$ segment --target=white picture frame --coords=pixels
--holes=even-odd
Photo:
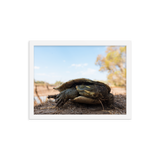
[[[27,97],[27,93],[26,94],[26,99],[28,100],[26,106],[26,120],[31,121],[56,121],[60,120],[67,121],[93,121],[119,121],[128,120],[134,122],[134,38],[28,38],[30,39],[26,39],[26,77],[27,79],[27,67],[29,70],[29,86],[28,87],[26,82],[26,92],[27,92],[27,88],[29,87],[29,97]],[[106,115],[108,114],[100,115],[76,115],[78,114],[72,115],[46,115],[48,114],[42,115],[35,115],[34,112],[34,103],[33,99],[34,95],[34,46],[122,46],[126,46],[126,71],[127,69],[126,76],[126,115]],[[27,54],[29,54],[29,66],[27,66]],[[29,45],[28,47],[27,45],[28,43]]]

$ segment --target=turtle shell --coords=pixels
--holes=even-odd
[[[108,93],[110,93],[111,89],[108,85],[98,81],[94,81],[89,79],[84,78],[80,78],[78,79],[74,79],[66,82],[59,86],[54,88],[55,89],[61,92],[69,88],[75,87],[77,85],[82,84],[86,85],[89,84],[93,84],[107,87]]]

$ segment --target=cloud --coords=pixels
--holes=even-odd
[[[39,69],[41,67],[35,66],[34,65],[34,69]]]
[[[70,73],[70,71],[66,71],[66,73]]]
[[[89,75],[94,74],[98,71],[97,70],[89,68],[85,71],[84,71],[79,72],[83,75]]]
[[[79,67],[83,67],[89,65],[86,63],[82,64],[72,64],[71,67],[77,67],[75,68]]]
[[[66,62],[66,60],[63,60],[63,62]]]
[[[83,66],[87,66],[89,64],[85,63],[84,62]]]

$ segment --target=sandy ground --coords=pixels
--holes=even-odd
[[[114,108],[109,108],[105,107],[104,111],[102,107],[99,103],[99,105],[93,105],[77,103],[71,101],[71,100],[66,103],[62,106],[58,107],[56,107],[56,102],[55,104],[54,99],[48,99],[44,102],[41,104],[37,104],[35,101],[34,110],[34,114],[126,114],[126,93],[125,89],[121,88],[112,88],[111,91],[114,95],[115,101]],[[45,96],[57,94],[59,93],[58,91],[54,90],[52,86],[49,86],[48,89],[45,87],[39,86],[41,87],[37,87],[37,89],[39,96]],[[34,96],[36,96],[36,93],[34,93]]]
[[[54,86],[48,86],[48,88],[44,86],[43,88],[43,86],[39,86],[37,87],[38,95],[41,96],[45,96],[57,94],[60,92],[58,91],[53,89]],[[35,92],[34,91],[34,96],[37,96]]]

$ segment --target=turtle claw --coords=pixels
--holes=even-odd
[[[62,106],[64,105],[63,101],[59,101],[56,105],[57,107]]]
[[[55,100],[56,106],[58,106],[59,108],[60,104],[64,104],[63,103],[62,99],[58,98],[56,99]]]
[[[65,98],[65,92],[64,91],[62,92],[56,96],[55,102],[57,103],[56,106],[60,106],[64,105],[64,104],[67,100],[67,98]]]
[[[54,101],[57,103],[56,106],[60,106],[64,104],[63,100],[59,98]]]
[[[69,88],[71,89],[67,89],[59,93],[56,97],[55,102],[57,103],[56,106],[61,106],[65,104],[69,99],[73,99],[78,96],[78,91],[74,88]]]

